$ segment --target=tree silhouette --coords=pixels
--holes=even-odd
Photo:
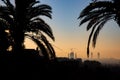
[[[10,44],[8,43],[10,38],[9,37],[9,36],[6,30],[5,31],[5,27],[6,23],[2,20],[0,22],[1,27],[0,25],[0,53],[5,53],[6,52],[8,47],[9,47]]]
[[[52,18],[51,13],[52,13],[52,9],[49,5],[43,4],[39,4],[38,5],[39,1],[33,0],[15,0],[15,5],[14,5],[9,1],[11,0],[1,0],[3,1],[5,5],[0,6],[0,23],[3,23],[4,20],[4,24],[2,24],[2,27],[5,28],[4,31],[6,30],[10,31],[8,32],[10,39],[6,37],[8,36],[6,35],[4,36],[6,40],[9,39],[9,41],[5,41],[9,44],[5,49],[11,46],[12,46],[12,51],[16,54],[18,54],[22,52],[24,48],[24,40],[26,36],[33,40],[38,46],[42,52],[44,56],[46,56],[48,58],[55,58],[55,52],[52,46],[49,42],[46,37],[46,35],[49,36],[54,42],[54,36],[51,27],[46,23],[45,22],[40,16],[45,16],[51,19]]]
[[[89,48],[91,40],[92,37],[92,41],[93,47],[95,47],[97,38],[99,34],[99,33],[103,27],[105,23],[106,23],[110,20],[115,20],[120,27],[120,9],[119,4],[120,6],[120,2],[119,0],[115,0],[107,1],[103,0],[105,1],[95,1],[91,2],[88,6],[86,6],[80,14],[81,15],[77,18],[80,19],[81,19],[80,24],[81,25],[87,22],[88,22],[87,29],[87,31],[91,29],[92,28],[91,32],[88,39],[87,50],[87,55],[89,58],[89,51],[90,53]]]

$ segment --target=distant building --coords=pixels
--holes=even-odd
[[[69,53],[68,56],[69,59],[73,59],[77,58],[77,56],[73,51]]]

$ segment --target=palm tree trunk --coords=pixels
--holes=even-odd
[[[26,26],[26,9],[29,5],[31,3],[36,0],[15,0],[16,10],[16,24],[14,36],[14,43],[15,41],[14,50],[16,54],[17,52],[17,54],[22,52],[24,40],[24,29]]]
[[[15,44],[13,49],[15,53],[19,54],[20,53],[22,52],[24,40],[24,33],[23,29],[24,31],[25,21],[25,12],[26,8],[24,8],[24,4],[23,3],[22,4],[23,0],[15,0],[16,8],[16,18],[15,19],[16,23],[14,35],[14,40]]]
[[[17,29],[14,34],[14,42],[15,44],[13,48],[13,51],[18,54],[22,52],[23,48],[24,36],[23,32],[19,32],[21,31]]]

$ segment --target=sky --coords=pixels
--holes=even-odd
[[[57,56],[60,57],[68,57],[68,53],[69,53],[72,51],[74,51],[77,55],[78,58],[86,58],[87,56],[86,54],[87,42],[90,31],[86,31],[86,27],[87,23],[84,24],[80,26],[79,27],[80,19],[77,19],[80,13],[91,1],[92,0],[40,0],[40,4],[46,4],[52,7],[52,19],[50,19],[46,17],[42,17],[51,27],[53,31],[53,33],[55,37],[55,41],[49,40],[50,42],[53,46],[55,50]],[[96,46],[94,49],[90,44],[90,49],[92,53],[93,51],[93,58],[97,58],[97,54],[99,51],[101,59],[102,58],[113,58],[120,59],[120,29],[118,25],[112,20],[107,23],[106,23],[104,27],[101,31],[98,37]],[[35,44],[30,40],[26,39],[25,42],[27,48],[36,48]],[[10,0],[12,1],[14,0]]]
[[[86,27],[87,23],[80,26],[79,25],[80,20],[77,19],[80,13],[91,1],[92,0],[40,0],[41,2],[41,4],[47,4],[51,6],[52,8],[53,13],[52,14],[52,20],[51,20],[47,18],[46,21],[51,27],[53,31],[53,33],[55,37],[55,42],[51,43],[56,46],[54,46],[56,53],[57,56],[68,56],[68,53],[71,52],[71,48],[74,52],[76,52],[78,57],[83,58],[87,58],[86,51],[87,42],[90,31],[86,31]],[[118,25],[113,21],[111,19],[111,21],[107,23],[101,31],[98,37],[97,41],[96,48],[93,48],[91,45],[90,48],[91,52],[93,52],[93,58],[97,58],[97,53],[99,52],[101,56],[101,58],[116,58],[120,59],[120,34],[120,29]]]

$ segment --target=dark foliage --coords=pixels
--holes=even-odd
[[[19,54],[23,53],[24,45],[24,41],[26,37],[32,40],[36,43],[39,49],[46,58],[47,59],[54,59],[56,55],[55,54],[54,48],[52,46],[49,42],[47,38],[46,39],[46,35],[52,39],[53,41],[55,40],[54,37],[51,27],[41,18],[39,17],[41,16],[45,16],[51,19],[52,18],[51,13],[52,13],[52,9],[49,5],[43,4],[39,4],[38,5],[39,1],[33,0],[14,0],[15,4],[15,5],[12,4],[10,0],[2,0],[4,4],[5,5],[0,5],[0,48],[1,54],[4,51],[6,51],[11,48],[13,53],[16,55],[21,55]]]

